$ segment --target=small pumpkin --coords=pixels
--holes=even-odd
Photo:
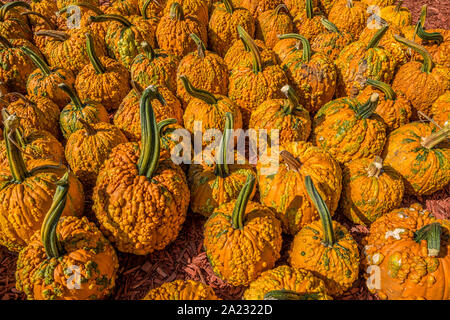
[[[345,0],[337,0],[333,5],[330,10],[328,16],[328,20],[335,24],[339,30],[343,32],[347,32],[351,34],[356,38],[367,25],[368,12],[367,11],[367,4],[361,1]]]
[[[317,190],[310,176],[305,176],[305,182],[306,190],[320,216],[320,221],[315,221],[302,228],[295,236],[290,249],[288,261],[292,267],[305,269],[310,271],[316,276],[324,281],[330,295],[335,296],[343,293],[351,287],[358,277],[360,262],[359,252],[356,242],[345,227],[337,222],[332,221],[330,213],[327,206],[322,197]]]
[[[322,16],[314,14],[314,10],[312,0],[306,0],[306,5],[304,10],[296,15],[293,21],[295,26],[296,32],[301,35],[305,37],[309,41],[313,41],[317,35],[325,31],[325,28],[321,22]]]
[[[448,123],[450,123],[450,91],[446,91],[446,92],[437,99],[436,99],[434,103],[432,104],[430,113],[432,118],[437,124],[441,126],[445,126]]]
[[[272,168],[273,164],[259,161],[257,165],[258,181],[260,192],[260,199],[261,203],[272,208],[276,213],[277,217],[282,221],[284,232],[289,234],[294,235],[306,225],[319,218],[317,212],[313,207],[310,200],[307,196],[304,181],[304,177],[309,174],[314,172],[313,179],[318,186],[321,194],[323,195],[332,214],[333,214],[337,207],[342,187],[342,174],[341,169],[336,161],[326,152],[308,142],[300,141],[290,143],[277,154],[273,156],[280,156],[282,161],[274,172]],[[274,148],[270,152],[276,152]]]
[[[58,10],[57,6],[55,1],[51,0],[33,0],[29,2],[30,6],[30,11],[37,13],[49,20],[54,22],[56,19],[55,14]],[[34,26],[41,23],[41,19],[40,19],[35,16],[31,15],[32,16],[28,16],[31,25]]]
[[[68,139],[71,134],[77,130],[83,128],[82,124],[77,120],[81,118],[89,123],[105,122],[109,123],[110,122],[108,113],[103,105],[92,100],[81,100],[79,96],[75,90],[64,83],[60,83],[58,86],[70,97],[71,102],[62,109],[60,115],[60,127],[64,137]]]
[[[255,19],[264,12],[270,10],[274,9],[283,2],[281,1],[283,0],[240,0],[240,6],[250,11],[255,18]]]
[[[286,38],[282,39],[279,39],[273,48],[276,58],[276,63],[281,64],[284,59],[291,53],[302,48],[302,43],[301,41],[294,38]],[[278,38],[280,37],[279,35]]]
[[[285,4],[279,4],[275,9],[266,11],[260,14],[257,19],[256,30],[256,38],[262,39],[268,48],[273,48],[278,40],[278,35],[280,35],[288,33],[292,33],[294,30],[294,25],[287,8]]]
[[[258,203],[248,200],[255,185],[255,179],[253,175],[248,175],[246,182],[237,199],[219,206],[205,223],[204,232],[204,247],[209,261],[215,273],[222,279],[234,286],[247,285],[258,277],[264,271],[272,268],[280,256],[282,240],[281,233],[281,224],[270,209]]]
[[[208,11],[208,1],[200,0],[167,0],[167,2],[164,11],[164,15],[168,15],[171,14],[172,7],[175,2],[180,6],[187,17],[189,16],[199,21],[201,25],[207,26],[209,18]]]
[[[4,4],[0,2],[0,35],[5,38],[10,39],[25,39],[31,41],[32,39],[32,34],[25,19],[19,13],[15,8],[23,8],[31,10],[31,6],[27,2],[21,1],[14,1]]]
[[[167,282],[156,288],[149,291],[143,299],[144,300],[220,300],[215,294],[213,289],[211,287],[199,282],[191,280],[183,281],[185,280],[176,280],[171,282]]]
[[[282,265],[270,270],[265,271],[255,280],[251,282],[248,288],[244,291],[243,298],[245,300],[268,300],[273,293],[279,292],[282,296],[277,299],[286,300],[291,300],[288,296],[282,294],[284,292],[294,296],[293,300],[296,299],[295,295],[299,295],[298,300],[329,300],[333,299],[326,294],[327,290],[323,281],[319,278],[314,276],[311,272],[306,270],[293,268],[287,265]]]
[[[16,273],[16,285],[17,289],[25,292],[28,300],[84,300],[88,299],[95,300],[104,298],[111,293],[114,286],[119,265],[115,250],[94,224],[85,217],[61,217],[69,197],[70,182],[68,172],[56,182],[57,186],[53,197],[53,201],[45,217],[40,231],[36,232],[31,241],[19,255]],[[76,273],[75,277],[72,282],[69,276]]]
[[[380,18],[384,19],[388,23],[391,25],[394,25],[400,28],[411,25],[412,20],[411,13],[408,8],[402,6],[404,0],[398,0],[396,5],[387,6],[383,8],[381,8],[380,13]]]
[[[342,49],[348,45],[353,42],[353,36],[349,33],[340,31],[333,23],[326,19],[322,17],[321,22],[326,29],[327,30],[318,34],[311,43],[311,48],[313,51],[321,53],[325,55],[332,61],[336,60]]]
[[[396,209],[378,219],[371,225],[368,236],[364,241],[365,247],[364,251],[365,255],[364,264],[366,282],[369,290],[378,295],[381,299],[398,300],[450,300],[449,284],[447,271],[450,266],[450,225],[447,220],[436,219],[431,212],[424,210],[422,206],[416,203],[409,208]]]
[[[410,195],[429,195],[441,189],[450,182],[450,145],[447,140],[450,134],[450,123],[441,129],[431,123],[413,122],[400,127],[389,134],[382,156],[385,160],[386,165],[390,166],[400,174],[403,178],[405,186],[405,194]]]

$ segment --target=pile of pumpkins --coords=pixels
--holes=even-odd
[[[187,214],[207,217],[204,227],[204,249],[215,274],[233,286],[246,286],[243,299],[333,299],[351,288],[362,273],[367,280],[365,285],[382,299],[450,299],[450,224],[417,204],[402,209],[403,197],[429,195],[445,188],[450,181],[450,29],[425,30],[427,7],[423,7],[418,21],[411,21],[410,11],[394,0],[117,0],[103,6],[96,0],[35,0],[0,3],[0,99],[3,139],[0,144],[0,244],[18,253],[16,285],[30,299],[103,299],[112,293],[118,274],[118,251],[142,256],[163,249],[177,238]],[[228,147],[234,140],[231,129],[278,130],[279,147],[269,144],[267,151],[279,158],[279,169],[269,173],[270,162],[229,161],[240,156]],[[191,133],[213,129],[224,132],[211,160],[189,165],[172,162],[172,152],[178,141],[177,128]],[[200,282],[176,280],[150,291],[144,299],[218,299],[212,288]],[[347,228],[333,219],[342,214],[355,224],[369,226],[369,235],[362,241],[363,253]],[[292,235],[287,264],[277,265],[285,234]],[[83,213],[88,209],[96,215],[89,220]],[[85,208],[86,197],[92,198],[92,208]]]

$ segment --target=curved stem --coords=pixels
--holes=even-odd
[[[226,10],[229,14],[233,14],[234,8],[231,1],[229,0],[222,0],[222,1],[224,5]]]
[[[133,80],[130,80],[130,83],[133,90],[137,92],[136,93],[140,96],[141,96],[143,91],[141,87],[138,83]]]
[[[188,93],[190,95],[195,98],[199,99],[210,105],[213,105],[217,104],[217,99],[214,97],[215,96],[207,91],[195,88],[185,75],[183,75],[179,77],[182,82],[185,89]]]
[[[65,32],[53,30],[41,30],[34,33],[34,34],[38,36],[46,36],[54,38],[60,41],[65,41],[69,39],[70,37],[70,35]]]
[[[442,231],[442,227],[439,223],[435,222],[427,225],[418,230],[414,234],[414,239],[418,244],[422,240],[427,240],[428,256],[433,257],[438,256],[440,251],[440,246]]]
[[[86,135],[91,136],[95,135],[97,132],[90,123],[89,123],[85,120],[81,118],[76,119],[81,123],[83,127],[86,131]]]
[[[284,110],[285,114],[292,114],[293,111],[300,106],[299,100],[297,95],[294,89],[289,85],[284,85],[281,90],[284,95],[286,96],[289,101],[289,103],[285,106]]]
[[[247,177],[245,184],[241,190],[236,201],[234,209],[232,215],[232,225],[233,229],[237,229],[242,230],[244,226],[244,218],[247,205],[251,194],[255,185],[255,178],[253,175],[249,174]]]
[[[61,83],[57,86],[61,89],[66,92],[66,93],[70,98],[73,104],[76,108],[81,109],[83,108],[83,104],[74,88],[70,88],[67,84],[63,83]]]
[[[13,46],[10,41],[5,38],[2,36],[0,36],[0,44],[9,49],[13,48]]]
[[[331,247],[335,244],[336,240],[335,235],[333,228],[331,216],[326,204],[318,192],[310,176],[305,176],[305,182],[306,190],[311,200],[318,211],[322,223],[324,238],[322,243],[326,246]]]
[[[87,51],[89,59],[97,74],[103,74],[107,71],[105,67],[101,62],[101,61],[96,54],[95,49],[95,48],[92,36],[88,33],[85,33],[86,39],[86,43]]]
[[[262,62],[259,50],[254,41],[251,37],[245,30],[242,26],[238,25],[240,26],[237,27],[238,33],[240,37],[244,43],[245,44],[243,45],[248,47],[252,55],[253,63],[253,69],[254,73],[262,72],[263,71]]]
[[[176,2],[173,2],[170,8],[169,15],[171,19],[176,19],[180,21],[184,20],[184,15],[183,10],[180,4]]]
[[[348,7],[346,8],[353,8],[353,1],[351,0],[347,0],[346,6]]]
[[[373,48],[377,47],[381,39],[387,31],[389,27],[388,25],[385,25],[377,31],[369,42],[367,46],[367,49]]]
[[[434,68],[434,64],[430,55],[426,49],[422,46],[416,43],[398,35],[394,35],[394,38],[399,42],[407,46],[413,50],[419,53],[423,58],[423,64],[421,70],[422,72],[431,73],[433,68]]]
[[[228,112],[225,114],[226,118],[224,130],[219,148],[219,151],[214,172],[216,176],[219,176],[223,178],[227,177],[229,174],[229,169],[227,161],[227,153],[228,145],[230,140],[231,132],[234,127],[234,121],[232,113]]]
[[[42,224],[41,231],[41,240],[48,258],[56,258],[61,257],[64,253],[62,245],[58,238],[56,230],[57,229],[57,225],[65,206],[68,192],[69,188],[69,173],[68,170],[58,182],[57,180],[57,185],[53,199],[52,205],[46,215]]]
[[[47,26],[48,28],[53,30],[57,29],[57,26],[47,17],[37,12],[32,11],[28,11],[26,12],[22,12],[21,15],[26,16],[33,15],[38,17],[42,19]]]
[[[396,94],[393,90],[391,86],[388,84],[377,80],[367,79],[366,82],[366,84],[370,85],[383,92],[385,96],[386,99],[391,100],[395,100],[396,98]]]
[[[195,33],[191,33],[190,36],[192,40],[196,43],[197,47],[197,51],[200,58],[205,58],[205,54],[206,48],[203,42]]]
[[[417,34],[422,40],[433,41],[437,42],[438,46],[439,45],[444,41],[444,39],[441,33],[437,32],[429,33],[424,30],[422,25],[420,22],[417,27]]]
[[[302,165],[302,163],[295,157],[292,154],[285,150],[284,150],[280,152],[280,155],[283,160],[287,165],[289,170],[295,171],[296,172],[300,172]]]
[[[422,137],[421,146],[427,149],[431,149],[435,146],[439,144],[441,142],[449,138],[450,136],[450,123],[449,123],[441,129],[434,133],[426,137]]]
[[[146,21],[148,18],[147,11],[148,7],[154,0],[146,0],[141,9],[140,10],[142,16]]]
[[[312,0],[306,0],[306,4],[305,8],[306,12],[306,16],[308,19],[312,19],[313,17],[313,7]]]
[[[322,18],[321,21],[322,25],[324,26],[326,30],[336,33],[341,34],[340,30],[339,30],[335,24],[328,20],[324,18]]]
[[[166,119],[159,122],[157,124],[159,135],[161,136],[163,135],[163,131],[165,128],[166,127],[170,125],[178,123],[177,122],[177,120],[173,118],[168,118],[170,119]]]
[[[285,13],[289,13],[289,11],[287,7],[283,2],[282,4],[280,4],[274,9],[274,13],[275,15],[279,15],[281,10],[283,9],[287,12]]]
[[[382,172],[383,166],[383,161],[381,157],[377,156],[375,156],[374,160],[373,160],[367,169],[368,177],[373,177],[378,178]]]
[[[62,14],[66,12],[72,7],[81,7],[89,10],[94,12],[97,15],[104,15],[104,12],[99,8],[89,3],[83,2],[75,2],[77,3],[73,3],[61,9],[61,10],[57,13]]]
[[[89,21],[92,22],[96,23],[101,22],[114,21],[118,22],[124,26],[124,27],[128,28],[132,27],[132,23],[124,17],[120,15],[112,14],[101,14],[103,15],[91,16],[89,17]]]
[[[150,61],[150,62],[154,60],[156,58],[156,54],[153,48],[145,41],[143,41],[142,43],[141,41],[141,46],[145,54]]]
[[[311,58],[312,53],[311,51],[311,47],[309,41],[303,36],[299,34],[291,33],[287,34],[286,34],[279,36],[279,39],[291,39],[289,38],[300,40],[302,43],[303,49],[302,60],[306,62],[309,62]]]
[[[368,101],[364,104],[359,106],[357,111],[356,116],[359,119],[367,119],[373,114],[377,107],[379,99],[379,94],[375,92],[369,97]]]
[[[400,12],[401,7],[403,3],[403,0],[399,0],[398,2],[397,0],[397,3],[394,9],[394,10],[396,13]]]
[[[138,169],[139,175],[147,176],[148,180],[152,178],[158,167],[160,152],[160,141],[159,130],[151,103],[152,100],[157,99],[162,105],[166,105],[166,102],[155,86],[151,85],[143,91],[140,101],[141,136],[141,150],[138,165]]]
[[[0,10],[0,21],[4,21],[7,13],[10,10],[17,7],[21,7],[25,8],[29,10],[32,10],[30,5],[27,3],[23,1],[13,1],[15,2],[10,2],[6,4],[3,5]]]
[[[316,300],[320,297],[318,293],[300,293],[290,290],[283,289],[281,290],[273,290],[266,293],[264,295],[263,299],[266,300]]]

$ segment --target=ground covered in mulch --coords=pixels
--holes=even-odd
[[[119,299],[123,300],[140,299],[151,289],[176,279],[191,279],[200,281],[211,286],[219,297],[223,299],[240,299],[245,288],[232,286],[224,282],[214,274],[202,246],[203,238],[202,230],[205,218],[199,216],[189,212],[183,228],[176,241],[161,251],[145,256],[137,256],[129,254],[118,253],[120,266],[115,290],[109,299]],[[450,29],[449,11],[447,10],[448,0],[405,0],[403,5],[407,7],[412,11],[413,21],[417,21],[420,10],[423,4],[428,4],[428,12],[426,24],[426,28],[443,28]],[[24,294],[15,290],[15,272],[17,255],[0,246],[0,299],[25,299]],[[404,198],[403,207],[418,201],[439,218],[450,219],[450,185],[444,189],[430,196],[417,198],[413,197]],[[353,287],[337,299],[343,300],[360,299],[372,300],[378,298],[367,291],[362,274]],[[350,229],[352,234],[358,242],[368,233],[367,228],[357,225],[351,224],[346,218],[337,216],[337,220]],[[279,265],[287,263],[287,251],[293,237],[285,236],[281,259],[276,263]],[[86,207],[90,207],[89,201]]]

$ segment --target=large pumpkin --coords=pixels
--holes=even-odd
[[[269,48],[273,48],[278,40],[278,35],[289,33],[292,33],[294,30],[294,25],[290,16],[287,7],[283,4],[279,4],[275,9],[266,11],[260,14],[257,19],[256,32],[256,38],[262,39]]]
[[[356,38],[364,28],[367,24],[367,19],[369,15],[367,11],[367,5],[361,1],[345,0],[336,0],[330,10],[328,17],[329,20],[336,25],[339,30],[350,33]]]

